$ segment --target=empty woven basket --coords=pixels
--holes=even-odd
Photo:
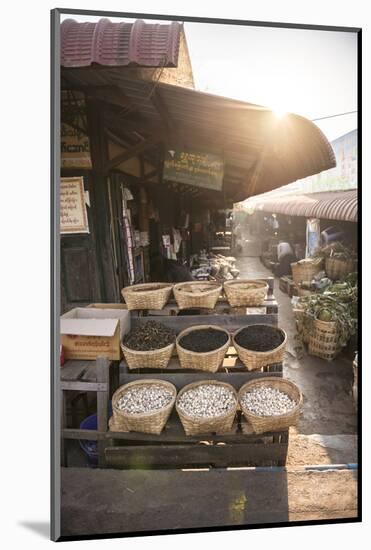
[[[320,357],[326,360],[331,361],[337,356],[341,349],[339,342],[339,333],[335,322],[327,322],[316,319],[313,322],[313,327],[309,335],[308,354]]]
[[[234,307],[241,306],[260,306],[265,300],[268,290],[268,285],[265,281],[255,280],[234,280],[232,281],[225,281],[223,287],[227,298],[230,305]]]
[[[190,282],[178,283],[173,288],[175,298],[178,305],[179,309],[196,308],[206,308],[213,309],[215,306],[222,291],[222,285],[216,282],[210,281],[194,281]]]
[[[124,287],[121,292],[129,310],[142,309],[150,309],[161,310],[166,304],[172,292],[172,285],[168,283],[143,283],[145,284],[140,284]]]

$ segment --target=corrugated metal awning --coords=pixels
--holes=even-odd
[[[75,87],[90,94],[96,90],[102,94],[105,87],[115,88],[117,94],[101,98],[108,103],[112,129],[116,128],[121,134],[126,133],[129,138],[137,121],[139,133],[145,139],[162,134],[167,146],[176,149],[205,152],[222,156],[224,163],[223,200],[237,202],[257,194],[263,193],[336,166],[336,161],[331,145],[318,127],[306,118],[293,114],[287,114],[280,119],[270,110],[264,107],[161,82],[135,78],[127,67],[118,68],[93,67],[62,67],[62,74],[66,89]],[[213,190],[214,196],[221,193]]]
[[[182,25],[176,22],[168,24],[149,24],[139,20],[132,23],[120,22],[115,24],[108,19],[101,19],[97,22],[86,22],[80,23],[72,19],[65,19],[61,25],[61,67],[87,67],[95,63],[104,66],[116,67],[125,66],[150,67],[176,67],[178,62],[179,44]]]
[[[349,221],[356,222],[358,211],[357,188],[351,190],[289,195],[287,194],[263,197],[257,196],[244,202],[243,208],[250,212],[259,211],[280,214],[285,214],[289,216],[298,216],[337,220],[342,221]]]

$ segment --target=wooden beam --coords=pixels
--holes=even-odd
[[[141,177],[141,181],[147,181],[158,174],[158,170],[156,167],[155,169],[145,174]]]
[[[140,154],[146,149],[151,146],[156,145],[161,140],[158,138],[148,138],[135,145],[129,149],[117,155],[112,159],[107,162],[105,168],[105,173],[108,173],[112,169],[129,159]]]

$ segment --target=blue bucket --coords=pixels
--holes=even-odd
[[[86,455],[88,459],[90,465],[94,467],[98,465],[98,448],[97,441],[93,440],[79,440],[80,446]],[[80,429],[87,430],[97,430],[98,426],[97,421],[97,414],[93,414],[85,418],[80,424]],[[112,405],[113,404],[109,403],[108,410],[109,416],[113,415],[112,414]]]
[[[86,455],[90,464],[93,466],[98,466],[98,450],[97,441],[91,440],[79,440],[79,444]],[[97,414],[93,414],[84,419],[80,424],[80,429],[89,430],[97,430]]]

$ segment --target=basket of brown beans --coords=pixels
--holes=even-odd
[[[175,347],[175,341],[176,335],[175,331],[156,321],[148,321],[134,327],[128,334],[124,336],[121,347],[126,362],[129,369],[148,368],[163,369],[167,367]]]

